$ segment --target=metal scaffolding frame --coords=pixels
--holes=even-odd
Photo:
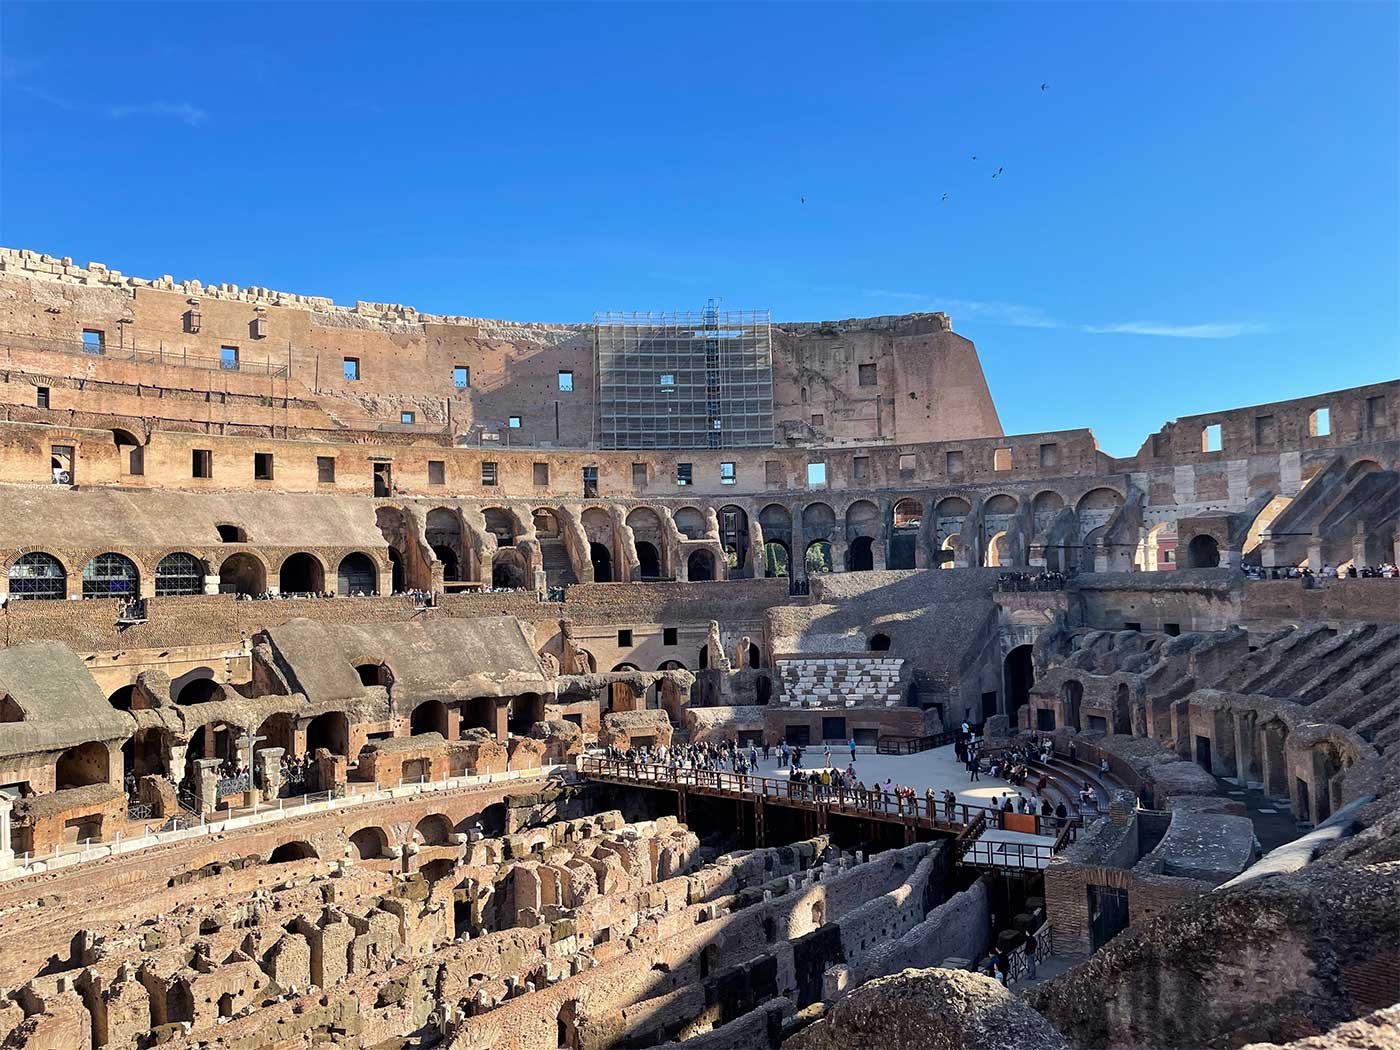
[[[646,449],[771,447],[774,443],[770,311],[721,311],[713,300],[700,312],[601,312],[594,314],[596,397],[595,433],[600,447],[606,449]]]

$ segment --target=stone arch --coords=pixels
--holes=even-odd
[[[319,859],[318,853],[309,842],[301,840],[280,844],[269,854],[266,864],[280,864]]]
[[[1004,660],[1003,671],[1004,694],[1006,698],[1006,711],[1012,727],[1017,727],[1019,712],[1029,701],[1030,691],[1034,683],[1033,646],[1029,643],[1012,648]]]
[[[441,700],[431,699],[421,702],[413,708],[410,718],[410,735],[422,735],[428,733],[437,733],[445,739],[449,739],[448,724],[448,713],[446,705]]]
[[[555,539],[560,537],[561,532],[557,513],[551,508],[542,507],[533,509],[532,516],[532,521],[537,537],[541,539]]]
[[[508,732],[517,735],[527,735],[531,727],[545,718],[545,699],[538,693],[523,693],[510,698],[508,712]]]
[[[132,709],[133,698],[135,687],[134,683],[122,686],[111,693],[108,698],[109,703],[114,709],[128,711]]]
[[[687,506],[674,511],[673,519],[678,530],[685,538],[693,540],[705,538],[705,534],[707,523],[706,515],[696,507]]]
[[[832,547],[830,542],[824,539],[818,539],[812,541],[808,546],[804,555],[804,565],[808,576],[833,572]]]
[[[387,689],[393,684],[394,676],[392,669],[384,660],[370,657],[357,660],[354,665],[361,684],[368,687],[377,686]]]
[[[768,578],[787,577],[791,575],[790,556],[790,551],[787,543],[783,540],[767,539],[764,546],[764,576]]]
[[[941,557],[939,567],[945,569],[955,568],[955,555],[957,544],[960,538],[960,534],[955,532],[947,536],[942,542],[940,546]]]
[[[323,593],[325,589],[326,567],[319,557],[309,552],[294,552],[283,559],[278,568],[279,590],[285,594],[310,594]]]
[[[1193,568],[1214,568],[1220,566],[1220,557],[1219,544],[1215,537],[1207,533],[1201,533],[1192,538],[1187,547],[1188,567]]]
[[[378,592],[378,570],[372,558],[363,552],[356,551],[346,555],[340,562],[337,568],[337,583],[336,594],[340,596],[361,595],[372,595]]]
[[[295,747],[295,724],[293,715],[288,712],[278,712],[266,718],[257,729],[255,736],[264,738],[262,742],[255,745],[255,750],[261,750],[265,748],[280,748],[288,758],[292,757]]]
[[[1348,467],[1344,476],[1344,483],[1349,483],[1366,474],[1383,469],[1380,463],[1371,459],[1363,459],[1355,462]]]
[[[712,581],[716,579],[716,575],[713,556],[709,550],[702,549],[691,552],[687,560],[687,578],[692,582],[699,582]]]
[[[478,728],[485,729],[495,736],[497,728],[496,714],[497,706],[494,697],[485,696],[472,698],[460,704],[459,728],[464,734],[467,729]]]
[[[82,573],[82,594],[84,598],[137,598],[140,592],[140,573],[134,561],[125,555],[113,552],[105,552],[91,559],[84,567]]]
[[[896,503],[893,512],[893,523],[887,567],[891,569],[913,569],[917,567],[918,536],[923,524],[924,510],[922,502],[914,498],[905,498]]]
[[[485,522],[486,531],[495,536],[498,548],[513,546],[517,540],[515,516],[507,509],[502,507],[489,507],[482,510],[482,515]]]
[[[529,574],[528,565],[522,553],[513,547],[498,548],[492,559],[491,587],[498,588],[528,589],[528,580]]]
[[[854,540],[862,536],[873,538],[880,532],[880,509],[871,500],[862,500],[853,501],[847,509],[845,516],[846,536],[847,540]]]
[[[434,555],[443,566],[443,583],[457,583],[466,580],[465,569],[467,558],[462,539],[462,527],[460,515],[455,509],[440,507],[428,510],[425,520],[425,538]],[[395,590],[402,589],[401,583],[395,583]]]
[[[612,582],[613,578],[612,558],[609,548],[601,542],[591,541],[589,547],[589,552],[594,574],[594,581],[600,583]]]
[[[58,557],[45,551],[30,551],[15,558],[8,568],[8,592],[11,600],[60,600],[67,597],[67,568]]]
[[[1079,539],[1086,541],[1091,533],[1107,525],[1117,511],[1123,506],[1124,496],[1115,489],[1104,486],[1100,486],[1087,492],[1077,501],[1075,509],[1079,524]]]
[[[962,531],[964,523],[971,510],[971,505],[967,500],[959,496],[949,496],[939,500],[935,506],[934,515],[936,527],[935,532],[935,544],[940,552],[951,552],[941,556],[940,564],[951,568],[953,544]]]
[[[1007,531],[1003,530],[995,533],[988,539],[986,548],[985,563],[986,567],[998,567],[1011,564],[1008,535]]]
[[[836,527],[836,514],[829,504],[818,501],[806,505],[802,512],[802,523],[804,535],[807,540],[833,540]]]
[[[166,765],[167,735],[165,730],[158,726],[149,726],[138,730],[122,746],[124,777],[140,778],[147,775],[161,775],[168,772]]]
[[[224,689],[215,679],[213,669],[206,666],[195,669],[171,681],[170,694],[174,703],[180,706],[187,706],[224,699]]]
[[[444,813],[427,814],[416,823],[413,835],[414,841],[424,845],[437,846],[451,845],[455,830],[453,823]]]
[[[1065,506],[1065,500],[1059,493],[1053,490],[1044,490],[1036,495],[1032,502],[1032,512],[1034,533],[1039,536],[1049,529],[1055,518]]]
[[[333,754],[349,757],[349,724],[347,716],[343,712],[333,711],[316,716],[308,723],[306,734],[306,751],[311,753],[322,747]]]
[[[747,512],[741,507],[732,504],[721,507],[717,514],[720,531],[720,541],[731,569],[742,570],[747,565],[749,550],[749,521]]]
[[[882,632],[876,632],[869,637],[868,644],[868,650],[872,652],[886,652],[890,650],[891,644],[891,640],[889,635]]]
[[[1162,534],[1175,526],[1170,522],[1160,522],[1143,532],[1135,557],[1135,564],[1139,571],[1150,572],[1159,571],[1162,560]]]
[[[154,576],[154,589],[156,597],[194,595],[204,593],[205,565],[202,559],[188,552],[178,551],[167,554],[156,565]]]
[[[664,576],[664,565],[662,553],[666,548],[666,532],[660,515],[652,507],[640,506],[630,511],[625,519],[628,527],[632,530],[639,563],[639,576],[647,580]]]
[[[62,751],[55,762],[55,790],[59,790],[108,783],[110,779],[110,754],[105,744],[94,740]]]
[[[362,828],[351,834],[349,840],[351,845],[360,860],[370,860],[380,858],[386,855],[389,843],[387,835],[383,829],[377,826],[371,825]]]
[[[847,552],[847,571],[870,571],[874,569],[873,545],[873,539],[868,536],[861,536],[850,542]]]
[[[254,596],[266,593],[267,589],[268,570],[266,564],[260,555],[251,551],[239,551],[228,556],[221,564],[219,570],[219,593]]]
[[[662,576],[661,560],[658,548],[649,541],[636,541],[635,545],[637,553],[639,566],[639,574],[642,579],[656,579]]]

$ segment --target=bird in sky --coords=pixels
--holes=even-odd
[[[1042,92],[1047,91],[1049,86],[1048,83],[1043,83],[1040,85],[1040,89]]]
[[[806,200],[805,196],[801,196],[800,199],[800,203],[805,205]]]
[[[999,167],[992,177],[994,179],[998,177],[1004,170],[1005,168]]]
[[[944,193],[941,198],[942,201],[945,202],[950,199],[950,194]]]
[[[971,158],[972,162],[977,160],[977,156],[972,154]]]

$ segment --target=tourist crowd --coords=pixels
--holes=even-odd
[[[1395,578],[1400,572],[1396,565],[1388,562],[1377,566],[1356,566],[1354,562],[1342,569],[1325,563],[1319,573],[1313,573],[1310,567],[1281,567],[1265,568],[1260,566],[1246,565],[1241,568],[1248,579],[1257,580],[1297,579],[1309,583],[1319,580],[1370,578]]]
[[[1051,591],[1063,589],[1069,579],[1068,575],[1058,572],[1042,571],[1037,573],[1021,572],[1004,573],[997,578],[997,591]]]

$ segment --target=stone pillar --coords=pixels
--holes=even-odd
[[[789,575],[791,579],[807,579],[806,560],[806,541],[802,518],[802,509],[800,503],[795,509],[789,505],[789,511],[791,519],[791,545],[789,565]]]
[[[138,800],[152,805],[154,815],[159,818],[168,818],[178,812],[179,807],[176,786],[169,780],[159,775],[145,775],[138,782]]]
[[[282,748],[265,748],[254,753],[254,767],[255,781],[261,788],[261,800],[265,802],[274,801],[279,797],[283,782],[281,763],[284,752]]]
[[[220,777],[220,770],[223,764],[222,760],[215,758],[196,759],[195,766],[195,794],[201,813],[209,814],[217,808],[217,784]]]
[[[5,870],[12,866],[14,861],[14,852],[12,847],[11,826],[11,812],[14,802],[7,796],[0,793],[0,870]]]
[[[348,776],[348,759],[344,756],[335,754],[321,747],[313,754],[318,780],[317,787],[319,791],[329,792],[337,796],[343,795]]]
[[[495,736],[498,742],[505,743],[508,739],[508,728],[509,698],[497,698],[496,706]]]

